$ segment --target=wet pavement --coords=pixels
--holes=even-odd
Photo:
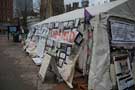
[[[0,90],[37,90],[37,89],[34,85],[27,83],[26,82],[22,77],[23,73],[28,71],[29,72],[27,69],[27,67],[23,68],[21,68],[22,63],[23,64],[21,60],[23,56],[20,51],[22,51],[19,46],[21,45],[19,44],[12,43],[12,40],[8,41],[6,36],[0,36]]]
[[[53,87],[57,85],[54,83],[52,78],[50,77],[51,79],[47,78],[50,80],[46,80],[47,82],[43,84],[39,78],[38,75],[39,67],[34,64],[29,56],[25,54],[25,53],[22,49],[22,45],[19,43],[13,43],[12,40],[7,41],[7,36],[0,35],[0,90],[53,90]],[[48,76],[50,76],[49,74]],[[51,83],[48,83],[49,82]]]
[[[1,36],[0,34],[0,90],[71,90],[64,82],[62,83],[57,83],[55,75],[51,72],[47,71],[46,80],[45,78],[45,83],[42,83],[38,76],[38,74],[40,67],[36,66],[33,62],[30,56],[27,55],[23,50],[23,46],[19,43],[14,43],[10,37],[10,41],[9,39],[8,41],[6,36]],[[87,90],[85,89],[71,89],[74,90]],[[78,88],[78,83],[77,86]]]

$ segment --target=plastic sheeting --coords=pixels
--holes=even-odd
[[[110,51],[108,35],[107,26],[107,21],[110,15],[111,16],[116,16],[125,18],[135,20],[134,7],[135,1],[133,0],[128,0],[128,1],[111,9],[107,12],[106,11],[106,15],[104,14],[97,15],[96,17],[91,20],[92,27],[94,27],[93,38],[93,44],[92,55],[90,68],[89,77],[89,85],[88,83],[89,90],[93,89],[96,90],[110,90],[112,86],[113,83],[110,80],[109,72],[110,64]],[[121,0],[117,0],[119,1]]]
[[[89,90],[93,89],[96,90],[110,90],[111,88],[111,82],[109,76],[110,59],[110,48],[108,36],[107,29],[107,17],[105,16],[100,15],[96,16],[93,20],[92,18],[91,23],[92,27],[94,27],[93,36],[93,45],[92,54],[90,70],[89,75],[89,82],[88,84]]]

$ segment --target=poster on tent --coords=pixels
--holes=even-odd
[[[68,43],[73,44],[76,37],[78,33],[77,28],[78,30],[79,20],[80,19],[75,20],[72,20],[63,22],[55,23],[56,24],[52,23],[51,27],[52,27],[54,28],[51,28],[50,33],[50,38],[56,41],[58,41],[64,43]]]
[[[40,65],[41,64],[43,60],[45,47],[46,39],[49,33],[49,30],[46,26],[46,24],[42,24],[41,26],[37,26],[36,29],[37,29],[35,33],[35,37],[39,38],[38,39],[38,42],[36,44],[36,49],[35,54],[37,57],[38,58],[33,58],[33,60],[36,65]]]
[[[111,26],[111,30],[112,42],[111,40],[112,44],[117,45],[121,44],[125,46],[127,44],[129,48],[129,44],[132,45],[130,44],[134,44],[135,40],[135,33],[134,28],[135,30],[135,24],[129,22],[121,21],[111,20],[111,24],[110,22]]]
[[[51,33],[51,39],[54,39],[52,40],[61,42],[65,43],[63,42],[68,43],[72,43],[70,44],[74,43],[75,38],[78,33],[77,30],[71,31],[72,30],[68,31],[59,32],[55,30],[54,29]]]
[[[46,24],[41,24],[43,25],[39,25],[35,26],[36,30],[35,35],[40,37],[44,37],[44,38],[48,36],[49,32],[49,30],[46,26]]]
[[[41,29],[36,31],[36,34],[34,35],[37,35],[39,39],[38,43],[37,44],[37,52],[36,50],[37,56],[42,57],[43,57],[45,46],[46,39],[49,33],[49,30],[45,25],[44,23],[42,26],[41,24]]]
[[[75,50],[76,52],[77,53],[73,53],[72,50],[74,49],[72,45],[74,44],[72,44],[68,44],[71,43],[75,43],[75,45],[78,45],[76,46],[80,45],[83,39],[83,35],[78,31],[77,32],[77,28],[74,28],[70,30],[67,30],[60,34],[56,34],[56,37],[54,33],[53,36],[54,37],[56,38],[57,36],[62,38],[64,40],[62,41],[69,42],[62,45],[61,44],[61,49],[62,49],[64,50],[60,50],[57,54],[58,59],[57,63],[57,67],[59,72],[61,75],[63,79],[67,84],[70,88],[73,88],[72,83],[74,72],[75,64],[77,60],[78,56],[80,52],[80,50],[79,49]],[[78,27],[79,20],[77,20],[74,27]],[[72,25],[72,21],[70,24],[71,29],[73,27]],[[67,26],[66,28],[68,28]]]
[[[78,36],[79,37],[78,42],[80,42],[80,40],[82,37],[80,38],[78,35],[80,33],[76,30],[78,29],[79,21],[80,20],[76,20],[76,22],[73,21],[75,20],[70,20],[72,21],[69,21],[58,23],[59,22],[55,23],[50,23],[48,27],[46,27],[50,30],[46,33],[48,33],[48,35],[45,33],[47,36],[45,43],[45,52],[48,52],[46,53],[52,56],[56,56],[56,62],[58,70],[62,77],[69,86],[71,88],[73,88],[72,84],[73,74],[74,67],[75,63],[73,59],[72,60],[71,55],[72,45],[73,45],[76,38],[76,36]],[[42,35],[45,30],[45,32],[47,31],[45,27],[44,30],[40,30],[39,28],[43,28],[43,26],[38,26],[37,29],[39,31],[36,31],[36,35],[38,36],[42,36]],[[45,66],[43,66],[43,69],[46,69],[47,71],[47,65],[50,64],[48,63],[44,60],[43,62]],[[44,43],[43,42],[41,39],[40,41],[39,45],[39,49],[41,49],[40,47],[44,46],[43,45],[43,44],[41,45],[40,43]],[[40,54],[43,52],[39,52],[43,50],[43,49],[41,50],[37,50]],[[46,57],[46,56],[47,55],[43,56]]]
[[[49,51],[53,51],[55,49],[60,49],[61,47],[60,45],[62,44],[60,43],[65,44],[73,45],[77,35],[78,35],[79,32],[76,30],[78,29],[77,25],[79,25],[79,21],[78,19],[75,23],[74,20],[70,20],[72,21],[59,22],[47,24],[50,26],[48,26],[49,30],[49,33],[46,41],[45,50],[51,52]],[[64,53],[62,53],[61,56],[62,57],[64,58],[64,56],[65,58]],[[62,50],[64,51],[65,52],[66,52],[66,48]],[[75,25],[73,24],[76,23]]]
[[[118,87],[119,90],[127,90],[132,87],[134,86],[134,82],[131,69],[130,63],[129,59],[127,55],[121,55],[119,56],[115,56],[113,57],[114,61],[116,74]]]

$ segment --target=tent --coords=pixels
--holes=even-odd
[[[40,24],[53,22],[62,21],[72,20],[78,18],[84,18],[84,9],[79,9],[69,12],[59,15],[52,17],[49,18],[35,25],[40,25]],[[102,5],[92,7],[88,7],[86,8],[90,13],[90,14],[94,16],[99,14],[102,13],[107,12],[113,9],[114,10],[113,8],[117,8],[117,6],[118,6],[128,0],[119,0],[114,2],[113,2]],[[135,5],[132,3],[135,3],[135,2],[133,2],[135,0],[130,0],[132,1],[128,2],[128,4],[124,6],[124,8],[121,7],[119,10],[115,10],[115,12],[121,13],[118,11],[122,11],[124,12],[122,13],[127,15],[128,13],[128,15],[131,14],[131,13],[132,12],[134,14],[133,12],[134,10],[133,6]],[[132,11],[130,12],[129,14],[129,10],[130,11]],[[127,11],[125,11],[126,8]]]
[[[110,90],[112,87],[112,83],[109,76],[110,60],[110,43],[108,35],[108,26],[107,28],[108,23],[108,19],[112,16],[114,16],[128,19],[135,20],[135,16],[134,7],[135,1],[133,0],[119,0],[117,1],[111,2],[104,5],[92,7],[87,7],[86,9],[94,18],[91,19],[91,25],[89,26],[86,25],[86,28],[82,27],[85,25],[81,24],[78,26],[79,30],[83,35],[84,40],[89,40],[86,45],[85,43],[83,48],[83,46],[78,47],[80,48],[79,50],[75,49],[77,51],[75,54],[76,56],[75,57],[81,59],[79,60],[80,64],[80,66],[83,70],[84,69],[83,73],[88,73],[85,70],[87,66],[85,65],[87,62],[90,68],[88,72],[89,73],[89,77],[88,86],[89,90],[93,89],[96,90]],[[84,9],[79,9],[66,13],[62,14],[57,16],[51,17],[39,23],[32,26],[33,30],[32,32],[34,32],[35,29],[37,29],[36,31],[40,31],[44,30],[48,33],[49,30],[48,29],[49,27],[45,25],[49,25],[51,23],[57,23],[61,22],[63,23],[69,21],[80,19],[83,21],[84,15]],[[58,69],[61,74],[62,72],[61,76],[63,76],[67,84],[71,87],[72,87],[73,73],[66,73],[69,71],[63,73],[63,72],[59,67]],[[74,65],[69,65],[70,69],[68,70],[74,71]],[[88,33],[92,33],[92,37],[90,40],[87,36]],[[84,55],[84,53],[88,54],[90,51],[91,53],[87,59],[86,57],[88,56]],[[74,59],[73,62],[67,62],[70,63],[75,64],[76,59]],[[42,25],[44,25],[47,27],[44,29],[42,29]],[[87,50],[88,47],[90,47],[91,51]],[[36,41],[35,45],[38,45],[38,41]],[[77,55],[82,55],[83,58],[82,58]],[[31,35],[27,38],[29,38],[34,35]],[[78,33],[75,35],[77,38]],[[69,75],[69,76],[65,76],[65,74]],[[62,52],[62,57],[64,57],[63,54]],[[51,44],[52,44],[52,42],[48,42]],[[86,30],[90,30],[89,32]],[[41,42],[44,42],[41,40],[40,38]],[[58,41],[59,43],[59,40],[55,40]],[[66,64],[65,67],[67,68]],[[27,41],[30,42],[30,40]],[[44,51],[44,49],[41,50]],[[71,78],[69,78],[70,75]]]
[[[121,15],[125,15],[129,17],[130,16],[132,18],[134,17],[133,14],[132,15],[130,11],[129,13],[130,8],[127,6],[127,2],[126,4],[123,4],[123,3],[127,1],[128,0],[120,0],[113,2],[105,4],[106,5],[97,6],[91,7],[93,6],[89,7],[86,8],[92,16],[99,15],[101,13],[110,12],[115,14],[115,12],[118,16],[118,14]],[[30,32],[28,36],[29,38],[27,38],[26,43],[29,42],[29,39],[32,35],[33,36],[34,31],[35,30],[33,29],[38,27],[38,29],[42,28],[40,26],[46,23],[57,22],[67,21],[74,20],[80,18],[84,18],[84,9],[79,9],[77,10],[76,10],[69,12],[59,15],[51,17],[37,24],[31,26],[31,29],[29,30]],[[126,15],[125,12],[129,14],[131,15],[127,15]],[[121,4],[123,5],[121,7],[120,4]],[[133,0],[129,0],[130,2]],[[115,9],[116,7],[117,9],[117,10]],[[126,12],[125,10],[126,7]],[[122,12],[123,10],[123,14]]]

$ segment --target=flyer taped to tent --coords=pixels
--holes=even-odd
[[[36,39],[34,45],[36,49],[36,56],[40,58],[33,58],[38,64],[41,63],[41,67],[39,73],[42,78],[42,82],[44,80],[48,66],[49,66],[49,62],[51,61],[51,57],[56,57],[56,65],[58,65],[54,68],[57,68],[59,73],[63,79],[67,84],[70,88],[73,88],[72,83],[75,69],[75,65],[77,60],[79,56],[80,50],[79,52],[78,48],[80,48],[81,47],[77,45],[80,45],[83,39],[83,34],[80,34],[82,33],[78,31],[78,29],[80,21],[78,18],[77,20],[73,20],[62,22],[54,22],[47,24],[36,25],[35,28],[36,30],[34,34],[34,38],[35,37],[39,39],[37,41]],[[71,51],[75,49],[73,47],[75,44],[77,47],[77,49],[75,53]],[[32,45],[31,48],[33,45],[33,44],[29,44]],[[76,41],[77,43],[77,44],[75,43]],[[46,53],[48,54],[43,54]]]

